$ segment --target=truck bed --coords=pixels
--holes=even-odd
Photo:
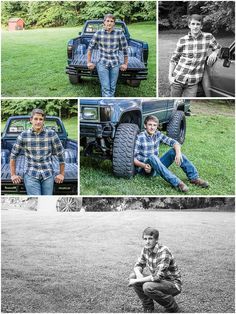
[[[76,194],[79,192],[77,191],[78,167],[77,162],[69,162],[71,163],[66,162],[65,167],[65,178],[63,184],[54,184],[54,194],[57,195],[65,194],[68,195]],[[9,162],[1,165],[1,191],[2,195],[9,194],[26,194],[26,190],[23,183],[16,185],[13,184],[10,178],[10,166]],[[16,173],[23,178],[26,167],[25,157],[22,155],[17,158],[16,169]],[[59,169],[59,163],[56,156],[53,156],[53,169]]]
[[[128,70],[142,70],[146,68],[144,62],[141,61],[138,57],[129,55],[128,62]],[[85,54],[81,54],[79,53],[75,54],[73,59],[72,60],[71,65],[73,65],[79,68],[87,68],[87,52],[83,53]],[[92,63],[94,63],[96,64],[99,59],[99,52],[98,50],[94,50],[92,54]],[[124,57],[122,52],[119,52],[119,58],[123,63]]]

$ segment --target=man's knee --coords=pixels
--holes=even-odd
[[[134,272],[133,272],[129,275],[129,279],[136,279],[136,276]]]
[[[143,284],[143,290],[146,295],[155,294],[157,296],[161,296],[162,294],[162,293],[160,290],[159,291],[157,286],[154,287],[151,282],[147,282]]]

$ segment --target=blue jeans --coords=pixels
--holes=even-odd
[[[153,168],[152,175],[153,176],[159,175],[165,180],[175,187],[179,186],[178,185],[181,181],[176,175],[171,172],[168,168],[175,160],[175,149],[171,149],[165,153],[161,158],[158,157],[153,155],[149,157],[146,163],[149,164]],[[189,180],[197,179],[199,175],[197,170],[194,165],[190,162],[184,154],[181,155],[183,159],[180,165],[180,166],[187,176]]]
[[[176,286],[175,282],[167,280],[160,280],[160,282],[153,282],[137,283],[133,285],[133,287],[138,296],[142,303],[144,308],[147,309],[154,309],[154,301],[163,306],[169,311],[177,309],[178,307],[175,301],[174,296],[178,295],[181,291],[179,285]],[[135,273],[130,273],[132,274],[128,277],[135,279],[136,277]]]
[[[54,176],[52,176],[44,180],[42,179],[38,179],[28,175],[29,174],[25,174],[24,177],[24,183],[26,188],[27,194],[28,195],[51,195],[53,194],[54,180]]]
[[[198,84],[191,85],[185,84],[176,81],[172,84],[171,85],[171,97],[196,97],[198,88]]]
[[[101,86],[102,97],[114,97],[115,95],[116,86],[119,74],[119,68],[120,66],[118,65],[114,67],[107,67],[100,62],[98,62],[97,65],[97,70]]]

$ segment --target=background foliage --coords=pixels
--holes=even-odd
[[[123,20],[127,23],[145,21],[154,21],[156,14],[156,1],[122,1],[122,6],[120,1],[44,1],[9,1],[5,2],[2,2],[2,25],[7,26],[9,18],[16,17],[24,18],[26,28],[69,26],[75,26],[82,23],[88,19],[101,18],[108,13],[113,13],[118,18]]]
[[[77,112],[78,108],[77,104],[78,100],[74,99],[63,100],[59,99],[36,99],[32,100],[3,100],[1,108],[1,116],[2,120],[6,120],[9,116],[16,115],[26,114],[31,112],[35,108],[40,108],[44,110],[47,115],[53,115],[66,118],[69,118],[73,116],[77,116]]]
[[[223,31],[234,31],[235,23],[235,1],[159,1],[159,29],[179,29],[187,27],[187,16],[193,14],[202,14],[204,17],[204,29],[215,33]]]

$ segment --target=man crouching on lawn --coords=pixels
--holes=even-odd
[[[144,312],[154,312],[154,301],[165,307],[166,311],[174,313],[179,312],[179,308],[174,298],[177,295],[181,292],[182,281],[181,283],[181,276],[176,263],[174,257],[168,248],[158,243],[159,231],[153,228],[148,227],[143,232],[142,238],[145,242],[144,248],[142,249],[140,257],[134,267],[134,272],[131,273],[129,277],[129,282],[128,286],[132,286],[142,302]],[[148,267],[149,274],[144,274],[144,267]]]
[[[137,168],[137,173],[146,174],[153,176],[159,175],[173,186],[183,192],[188,192],[188,187],[175,175],[168,168],[174,161],[179,166],[180,166],[187,176],[190,181],[190,183],[204,188],[208,188],[208,182],[205,181],[199,178],[198,172],[194,165],[189,161],[185,155],[181,153],[181,145],[175,140],[166,136],[157,130],[159,123],[158,119],[154,116],[150,115],[145,118],[144,125],[145,131],[141,132],[137,137],[134,155],[134,164]],[[159,147],[160,143],[164,143],[172,148],[161,157],[159,157]]]

